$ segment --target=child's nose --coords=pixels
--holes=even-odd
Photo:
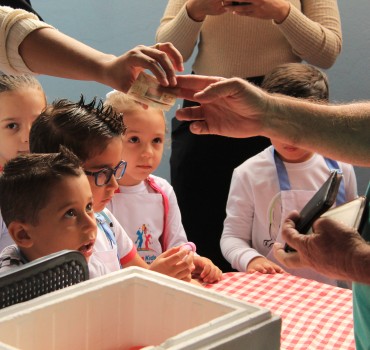
[[[96,219],[93,213],[86,213],[86,214],[83,221],[83,230],[90,238],[94,238],[90,236],[96,236],[97,228]]]
[[[106,186],[110,188],[114,188],[114,190],[118,189],[119,185],[116,178],[115,179],[115,175],[112,175],[111,178]]]
[[[152,156],[153,152],[152,147],[149,143],[148,145],[144,145],[142,153],[142,156],[148,157]]]

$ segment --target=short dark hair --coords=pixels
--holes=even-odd
[[[308,99],[316,101],[329,101],[329,88],[327,75],[317,68],[309,64],[295,63],[287,63],[276,67],[269,73],[265,77],[261,85],[262,88],[271,93],[278,93],[294,97]]]
[[[37,224],[39,211],[47,205],[52,188],[66,176],[74,176],[78,177],[84,174],[79,158],[67,149],[62,146],[59,153],[41,154],[26,154],[20,155],[8,161],[5,165],[2,173],[0,176],[0,207],[4,222],[8,226],[12,221],[17,221],[25,223]]]
[[[84,162],[95,154],[100,154],[105,149],[112,138],[121,136],[125,131],[125,127],[122,120],[122,116],[114,112],[111,106],[104,106],[102,99],[97,102],[95,97],[91,102],[86,104],[82,95],[80,101],[76,103],[70,101],[66,99],[60,99],[55,101],[43,111],[33,124],[30,133],[30,150],[34,153],[41,153],[58,152],[60,144],[67,147]]]

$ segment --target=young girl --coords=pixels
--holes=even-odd
[[[150,264],[156,259],[158,255],[170,248],[181,245],[188,241],[181,220],[181,216],[176,197],[172,187],[165,179],[152,175],[159,165],[162,157],[166,131],[165,118],[162,110],[151,107],[144,109],[142,105],[134,101],[127,95],[116,90],[108,94],[105,104],[110,105],[118,112],[123,114],[123,121],[127,128],[123,138],[123,158],[128,162],[125,176],[118,180],[120,186],[118,191],[107,206],[112,212],[136,245],[138,253],[146,263]],[[220,280],[222,272],[209,259],[196,255],[194,257],[195,272],[204,282],[212,283]]]
[[[0,171],[1,173],[5,163],[19,154],[29,152],[29,133],[32,123],[46,106],[46,99],[45,94],[38,80],[29,75],[15,76],[0,75]],[[9,235],[6,227],[0,215],[0,252],[7,246],[14,243]]]
[[[60,145],[67,147],[79,157],[90,184],[93,196],[93,206],[98,226],[98,232],[94,247],[94,251],[89,263],[90,277],[94,277],[118,270],[122,267],[137,266],[148,268],[139,256],[133,243],[119,223],[105,206],[110,201],[118,187],[117,181],[123,176],[127,164],[122,159],[122,135],[125,129],[121,117],[115,114],[111,108],[104,108],[101,101],[96,106],[96,101],[86,104],[83,98],[76,104],[67,100],[54,101],[34,122],[30,134],[30,148],[32,153],[51,153],[58,152]],[[191,281],[192,255],[175,248],[161,256],[151,269],[187,281]]]

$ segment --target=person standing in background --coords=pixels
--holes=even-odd
[[[342,44],[341,24],[337,1],[260,0],[242,1],[239,6],[232,6],[232,1],[208,0],[169,0],[156,35],[156,41],[169,41],[179,50],[185,61],[189,59],[198,41],[198,51],[192,69],[195,74],[245,78],[259,86],[265,74],[276,66],[285,63],[305,61],[321,68],[330,68],[334,63],[341,50]],[[249,158],[257,154],[270,145],[269,139],[258,137],[244,139],[234,139],[213,135],[199,137],[189,132],[189,123],[174,119],[172,125],[171,181],[177,196],[183,220],[184,227],[189,239],[197,244],[199,253],[208,257],[224,271],[230,271],[230,266],[223,257],[220,250],[219,243],[226,214],[225,209],[233,169]],[[184,108],[195,103],[184,100]]]

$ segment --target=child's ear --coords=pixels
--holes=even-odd
[[[10,235],[16,244],[16,245],[20,247],[27,248],[31,247],[33,244],[32,238],[28,235],[28,232],[27,225],[20,222],[14,221],[8,225],[8,231]]]

